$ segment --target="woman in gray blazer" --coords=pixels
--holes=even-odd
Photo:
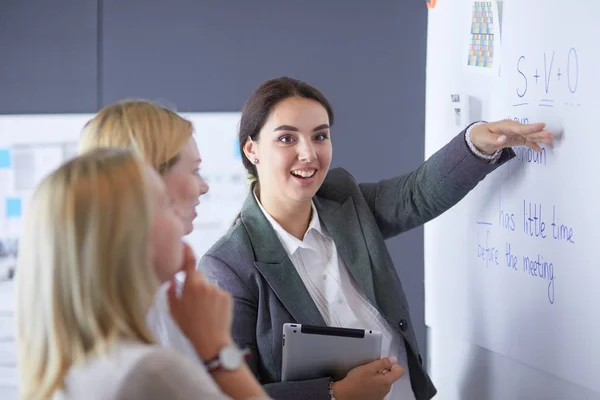
[[[523,125],[513,121],[473,124],[411,173],[376,183],[358,184],[347,171],[338,168],[329,170],[332,155],[331,134],[334,117],[330,104],[318,90],[304,82],[285,77],[264,82],[251,96],[242,110],[239,137],[245,167],[256,180],[233,227],[201,258],[200,267],[223,288],[232,293],[235,298],[233,336],[237,343],[252,350],[251,367],[271,397],[279,399],[431,399],[436,391],[425,370],[415,337],[403,289],[384,240],[428,222],[456,204],[488,174],[514,156],[511,146],[526,145],[539,152],[539,143],[551,143],[552,139],[542,124]],[[282,346],[282,325],[289,322],[381,330],[384,336],[381,360],[353,369],[344,379],[334,382],[328,377],[300,382],[281,382]]]

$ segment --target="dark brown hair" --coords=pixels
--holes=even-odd
[[[333,127],[334,117],[332,107],[324,95],[317,89],[305,82],[289,77],[280,77],[266,81],[255,90],[243,106],[241,117],[239,132],[239,145],[243,163],[249,174],[258,179],[256,168],[244,154],[243,147],[249,137],[254,141],[258,141],[260,131],[264,125],[272,110],[279,102],[292,97],[299,97],[313,100],[318,102],[325,108],[329,118],[329,125]]]

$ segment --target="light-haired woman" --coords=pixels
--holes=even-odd
[[[190,248],[180,242],[185,229],[169,199],[164,183],[157,173],[128,150],[100,149],[71,160],[44,179],[33,195],[26,217],[26,224],[21,243],[17,283],[17,326],[21,399],[145,399],[213,399],[265,397],[264,392],[243,361],[234,369],[221,368],[213,373],[213,377],[230,397],[222,392],[204,368],[154,344],[153,334],[147,328],[145,317],[159,283],[171,279],[178,270],[186,269],[186,281],[180,294],[170,289],[169,298],[173,315],[201,357],[213,357],[221,348],[230,346],[231,299],[228,294],[209,284],[194,269],[195,260]]]
[[[80,137],[79,146],[80,153],[101,147],[133,149],[138,155],[152,166],[163,178],[175,210],[184,223],[185,234],[189,234],[193,228],[193,221],[197,215],[195,210],[199,203],[199,198],[210,189],[200,174],[201,157],[195,140],[192,135],[194,130],[191,122],[183,118],[175,112],[167,108],[146,100],[123,100],[102,108],[85,126]]]
[[[123,100],[107,106],[100,110],[85,126],[80,137],[79,146],[80,153],[103,147],[114,148],[128,148],[133,150],[159,173],[166,186],[167,193],[177,214],[183,222],[185,235],[191,233],[200,197],[210,189],[199,172],[202,160],[193,134],[194,128],[191,122],[169,109],[151,101],[143,100]],[[147,324],[163,347],[174,348],[200,362],[208,360],[200,360],[192,344],[182,333],[179,327],[171,317],[167,304],[166,288],[162,287],[157,294],[154,303],[147,316]]]

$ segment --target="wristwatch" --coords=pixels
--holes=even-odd
[[[245,359],[251,352],[247,349],[240,349],[234,344],[223,346],[217,356],[205,362],[205,366],[210,373],[220,370],[233,371],[241,367]]]

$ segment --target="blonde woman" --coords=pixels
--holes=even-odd
[[[193,228],[193,221],[197,215],[195,210],[199,203],[199,198],[210,190],[200,173],[201,157],[195,140],[192,135],[193,131],[192,123],[171,110],[145,100],[125,100],[110,105],[102,109],[85,125],[80,138],[79,147],[80,153],[101,147],[132,149],[161,175],[167,188],[167,192],[173,203],[174,210],[183,221],[185,234],[189,234]]]
[[[196,142],[192,135],[193,131],[192,123],[171,110],[146,100],[123,100],[110,105],[102,109],[85,125],[80,138],[79,149],[81,153],[102,147],[119,148],[128,148],[133,150],[159,173],[166,186],[167,193],[172,202],[175,211],[184,224],[184,233],[189,234],[193,228],[193,220],[197,217],[196,208],[199,203],[199,198],[210,189],[200,174],[201,159]],[[190,356],[197,362],[207,361],[199,359],[193,346],[182,333],[180,329],[171,317],[167,304],[166,290],[163,286],[156,296],[155,303],[148,313],[147,323],[162,346],[177,349]]]
[[[186,269],[186,280],[181,293],[169,290],[170,305],[174,316],[200,356],[208,358],[215,355],[222,347],[231,345],[231,297],[208,283],[194,270],[195,260],[189,247],[182,244],[183,224],[168,198],[163,180],[129,150],[104,149],[90,152],[67,163],[47,177],[37,189],[31,201],[21,245],[17,281],[18,304],[17,311],[21,400],[52,399],[220,399],[231,398],[221,392],[205,369],[155,345],[153,336],[146,326],[145,317],[159,283],[171,279],[178,270]],[[213,373],[214,378],[228,395],[236,399],[265,396],[246,364],[242,363],[234,370],[221,369]]]

